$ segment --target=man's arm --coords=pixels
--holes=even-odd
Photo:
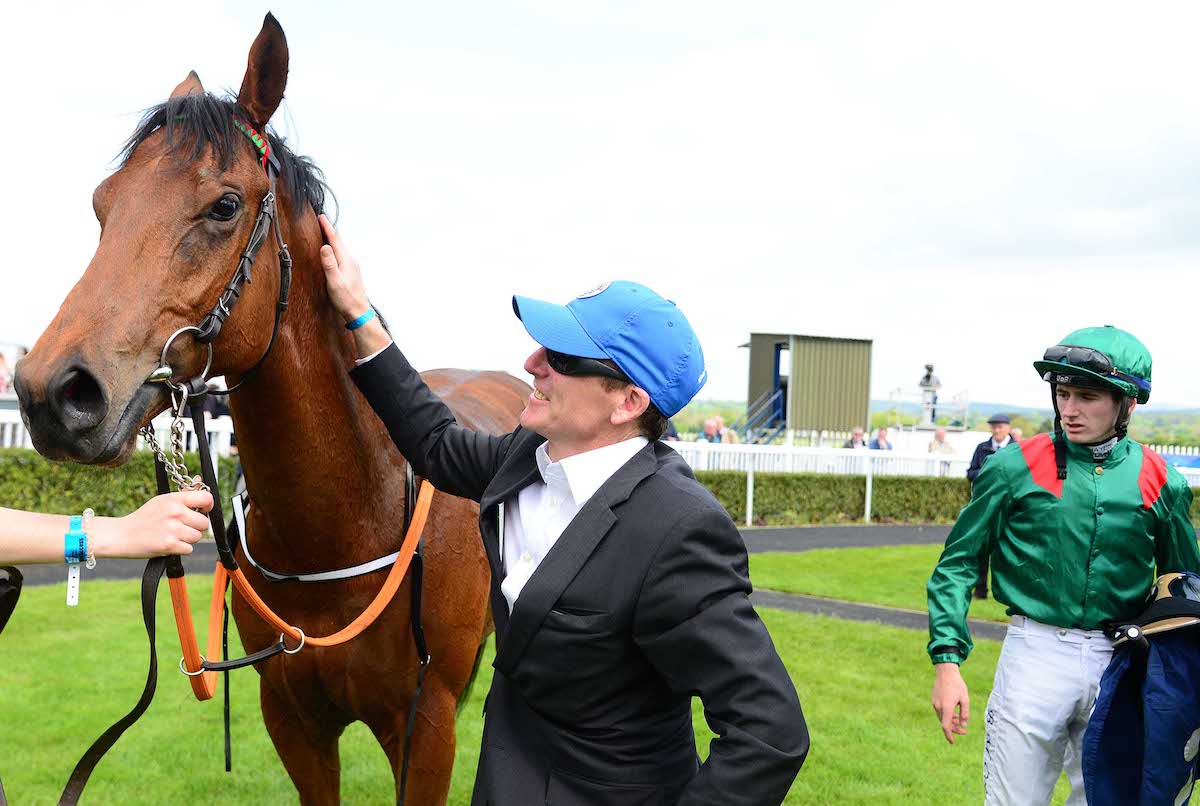
[[[1157,575],[1185,571],[1200,572],[1200,550],[1197,545],[1196,530],[1191,521],[1190,512],[1193,494],[1186,482],[1181,477],[1179,483],[1171,485],[1178,491],[1165,518],[1160,520],[1156,530],[1155,551],[1156,555]]]
[[[974,482],[982,467],[984,456],[982,446],[977,446],[972,457],[972,459],[966,474],[969,481]]]
[[[458,426],[452,412],[428,387],[394,344],[376,316],[352,331],[358,359],[371,358],[352,369],[351,376],[387,428],[395,444],[417,473],[429,479],[438,489],[478,501],[506,453],[514,435],[495,437]],[[322,214],[318,219],[327,242],[320,252],[330,304],[347,323],[372,310],[362,280],[360,268],[327,218]]]
[[[956,735],[966,735],[970,711],[968,690],[958,666],[969,654],[973,646],[967,626],[971,592],[991,543],[1001,532],[1009,504],[1007,482],[1002,462],[991,461],[973,484],[971,501],[960,513],[927,586],[928,608],[931,639],[927,648],[936,670],[931,702],[946,740],[954,745]]]
[[[664,541],[644,581],[635,610],[634,635],[636,643],[676,693],[698,695],[703,702],[706,718],[717,738],[711,743],[708,759],[680,797],[679,806],[764,806],[782,803],[809,750],[809,735],[795,688],[767,630],[749,601],[750,586],[745,545],[725,511],[707,507],[682,519]]]
[[[934,649],[952,648],[960,660],[965,659],[973,647],[967,625],[967,615],[971,601],[971,592],[991,543],[1000,535],[1006,520],[1010,499],[1004,464],[1000,461],[988,461],[979,474],[973,487],[971,500],[958,516],[927,586],[927,596],[930,631],[929,651],[934,661],[952,660]]]
[[[351,376],[385,426],[401,454],[411,462],[416,473],[429,479],[434,486],[452,494],[478,501],[506,455],[514,435],[494,436],[459,426],[452,412],[425,383],[396,346],[392,344],[372,360],[353,369]]]

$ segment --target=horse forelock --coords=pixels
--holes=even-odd
[[[228,170],[239,155],[257,157],[253,142],[235,126],[234,117],[245,119],[249,116],[232,98],[221,98],[208,93],[192,93],[171,98],[146,110],[135,131],[124,144],[118,157],[119,169],[127,165],[139,146],[160,131],[165,137],[167,155],[183,162],[195,162],[209,155],[221,171]],[[280,192],[294,201],[304,200],[317,213],[324,213],[327,195],[336,199],[322,172],[310,158],[292,152],[284,139],[267,127],[262,133],[268,138],[272,152],[281,164]],[[299,204],[287,205],[289,217],[296,218],[302,212]]]

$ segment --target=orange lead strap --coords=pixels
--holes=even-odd
[[[182,650],[181,670],[190,677],[195,697],[202,701],[212,698],[216,689],[216,671],[204,670],[203,665],[208,656],[216,657],[219,653],[220,627],[224,606],[224,594],[227,578],[231,579],[235,587],[262,619],[301,645],[325,647],[335,646],[353,639],[371,625],[390,603],[405,578],[426,523],[434,492],[432,485],[423,481],[409,528],[397,557],[383,585],[370,605],[346,627],[330,636],[310,637],[275,614],[251,586],[240,568],[231,574],[218,562],[216,566],[209,617],[208,640],[205,654],[200,653],[188,597],[185,577],[170,577],[169,582],[173,607]],[[299,650],[286,650],[290,655]]]

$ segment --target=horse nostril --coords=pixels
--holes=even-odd
[[[108,406],[105,395],[99,384],[87,370],[81,367],[74,367],[65,371],[60,378],[51,397],[52,402],[59,413],[62,423],[70,432],[81,432],[94,427],[103,421],[107,413]]]

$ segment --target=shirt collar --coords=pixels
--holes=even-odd
[[[645,436],[638,436],[626,440],[571,456],[556,463],[551,461],[548,455],[548,442],[543,442],[537,449],[535,455],[538,468],[544,482],[548,484],[564,475],[575,503],[581,507],[611,477],[649,442]]]
[[[1111,467],[1117,465],[1129,454],[1133,444],[1127,436],[1119,439],[1108,456],[1098,463],[1106,467]],[[1078,444],[1067,440],[1068,455],[1076,459],[1083,460],[1090,464],[1096,463],[1091,446]]]

